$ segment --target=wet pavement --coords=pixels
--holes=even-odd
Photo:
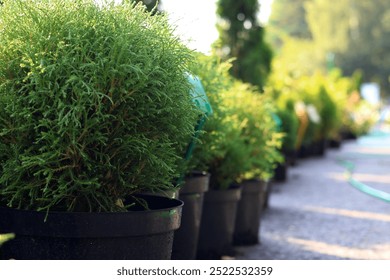
[[[283,183],[273,183],[268,209],[264,211],[261,223],[260,234],[261,244],[253,246],[237,247],[236,259],[296,260],[325,259],[335,260],[340,259],[390,259],[390,203],[371,196],[356,189],[349,184],[346,175],[346,167],[340,163],[347,160],[354,165],[353,178],[371,187],[390,193],[390,134],[378,131],[368,136],[362,137],[357,140],[344,141],[340,149],[327,149],[325,156],[298,160],[297,165],[289,168],[287,181]]]

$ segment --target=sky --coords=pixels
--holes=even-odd
[[[216,4],[217,0],[160,0],[162,9],[168,13],[168,16],[171,23],[175,28],[176,35],[178,35],[185,44],[190,48],[207,54],[211,49],[211,45],[218,37],[218,33],[216,27],[215,28],[217,18],[216,15]],[[273,0],[259,0],[261,7],[259,17],[261,23],[266,24],[266,23],[271,12],[271,5]],[[96,0],[99,4],[104,0]],[[121,0],[113,0],[117,3],[121,2]]]
[[[161,2],[163,10],[168,13],[170,22],[175,26],[176,34],[192,49],[205,53],[209,52],[211,48],[211,44],[218,38],[218,33],[215,26],[216,22],[216,4],[217,0],[162,0]],[[259,0],[261,4],[261,11],[259,18],[261,22],[266,23],[270,13],[272,0]]]

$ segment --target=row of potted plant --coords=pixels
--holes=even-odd
[[[344,76],[336,69],[329,73],[325,74],[318,72],[312,75],[296,75],[275,71],[269,81],[266,92],[272,96],[278,109],[278,115],[281,120],[281,128],[286,136],[283,143],[282,151],[286,158],[286,163],[293,161],[296,156],[304,157],[312,154],[317,155],[323,155],[327,145],[339,146],[343,138],[354,136],[355,137],[367,133],[377,119],[376,108],[360,97],[359,90],[361,83],[359,72],[351,77]],[[285,175],[280,177],[285,180]]]
[[[302,79],[292,87],[273,85],[262,94],[252,86],[233,79],[229,74],[230,62],[222,62],[215,56],[196,55],[179,41],[164,14],[150,14],[142,5],[129,3],[99,5],[93,0],[50,0],[44,1],[16,0],[6,2],[0,9],[3,28],[0,35],[0,231],[16,233],[16,237],[1,248],[1,258],[30,259],[170,259],[214,258],[230,252],[233,244],[252,244],[258,242],[260,218],[267,181],[272,178],[276,166],[284,161],[282,153],[298,147],[305,137],[325,132],[327,137],[338,122],[316,123],[313,118],[305,124],[303,120],[309,117],[311,103],[322,119],[335,109],[328,85],[317,88],[310,79]],[[302,93],[303,109],[301,118],[296,92]]]
[[[210,123],[205,126],[206,131],[204,145],[200,145],[193,158],[202,164],[202,170],[210,170],[211,176],[210,191],[205,194],[205,204],[201,223],[198,258],[218,257],[223,253],[230,254],[232,250],[232,244],[245,245],[258,243],[261,212],[267,198],[265,183],[272,178],[277,180],[277,171],[281,164],[290,164],[297,152],[308,153],[307,149],[316,155],[323,155],[329,142],[341,139],[343,131],[348,130],[353,131],[353,126],[359,127],[359,134],[367,132],[376,119],[373,113],[360,124],[349,120],[350,116],[364,115],[359,106],[368,106],[367,102],[359,98],[353,102],[360,84],[356,82],[356,77],[343,77],[336,71],[326,75],[318,73],[310,76],[302,76],[279,87],[272,84],[272,79],[264,93],[260,93],[253,87],[231,79],[225,72],[230,63],[219,63],[218,59],[211,56],[199,58],[197,74],[202,77],[217,115],[209,119]],[[208,148],[207,144],[221,149],[209,151],[209,156],[215,152],[215,157],[203,158],[201,152]],[[209,84],[222,86],[213,93],[213,87],[207,88]],[[230,132],[238,138],[226,137]],[[207,79],[214,79],[214,83],[209,83]],[[230,220],[223,217],[226,212]],[[234,139],[233,143],[225,140]],[[371,108],[371,112],[375,112],[375,108]],[[226,195],[222,195],[223,188]],[[223,87],[228,88],[226,92]]]
[[[178,40],[164,15],[151,16],[142,5],[131,4],[129,0],[122,4],[98,5],[92,0],[65,1],[67,0],[27,1],[6,1],[0,9],[0,15],[3,27],[0,31],[0,161],[1,165],[0,184],[0,229],[4,232],[14,232],[16,237],[1,248],[2,258],[30,259],[168,259],[171,255],[173,231],[179,227],[182,201],[152,196],[144,193],[169,191],[178,187],[173,183],[183,171],[183,155],[194,132],[194,126],[201,112],[195,105],[189,93],[191,86],[186,75],[193,60],[192,52]]]
[[[271,100],[251,86],[234,80],[228,74],[230,63],[220,63],[215,57],[197,56],[179,41],[164,15],[150,15],[143,6],[126,2],[121,4],[98,5],[92,0],[50,0],[41,2],[16,0],[5,3],[0,9],[3,27],[0,38],[0,164],[0,229],[5,232],[15,232],[16,238],[2,246],[1,258],[30,259],[170,259],[173,246],[174,258],[192,258],[187,251],[186,255],[173,245],[174,233],[180,226],[183,202],[165,196],[180,189],[179,197],[186,202],[186,211],[192,202],[197,202],[192,214],[197,220],[191,224],[181,223],[192,235],[197,234],[192,226],[200,225],[199,246],[192,245],[191,252],[206,257],[210,254],[220,254],[231,245],[237,206],[229,207],[232,223],[226,224],[228,235],[225,240],[219,232],[221,228],[209,231],[213,224],[207,226],[207,218],[223,219],[211,205],[218,204],[225,191],[231,193],[227,200],[237,204],[242,188],[233,186],[249,179],[269,179],[272,175],[273,165],[282,159],[278,152],[282,137],[273,118],[274,110]],[[199,76],[211,102],[198,97],[200,81],[195,76]],[[205,207],[200,218],[202,195],[193,200],[195,188],[197,193],[205,194]],[[202,179],[202,188],[188,186],[191,178]],[[222,241],[215,250],[208,240]],[[178,231],[174,240],[181,240]]]
[[[280,151],[283,134],[278,131],[277,123],[274,118],[276,110],[269,96],[262,94],[254,87],[236,80],[229,75],[230,62],[222,62],[215,56],[198,55],[197,63],[192,70],[200,78],[207,93],[213,110],[213,115],[209,117],[204,127],[205,132],[201,136],[190,161],[190,165],[192,169],[207,171],[210,175],[209,191],[205,193],[204,204],[199,236],[199,245],[197,251],[197,258],[212,258],[231,253],[232,244],[252,244],[258,242],[260,216],[266,188],[265,182],[271,178],[277,162],[283,161]]]
[[[210,191],[205,194],[205,204],[201,224],[198,257],[217,257],[224,253],[229,254],[232,249],[231,245],[254,244],[258,242],[261,213],[266,197],[264,184],[259,183],[259,179],[265,182],[277,175],[278,167],[283,164],[289,164],[296,153],[309,149],[316,155],[323,155],[328,142],[340,140],[344,129],[353,130],[351,124],[360,127],[360,133],[365,133],[375,120],[372,115],[361,124],[354,122],[344,122],[351,115],[363,115],[356,104],[367,105],[367,102],[361,99],[352,102],[359,87],[356,77],[343,77],[336,71],[326,75],[318,73],[310,76],[303,76],[279,87],[272,85],[272,79],[264,93],[260,93],[253,87],[231,79],[226,73],[229,63],[221,63],[213,56],[199,58],[198,68],[194,72],[201,76],[216,114],[209,119],[210,123],[206,123],[204,140],[194,155],[194,159],[203,170],[207,170],[211,173]],[[202,157],[202,152],[206,150],[209,157]],[[220,190],[225,190],[226,198]],[[223,214],[228,213],[229,220]]]

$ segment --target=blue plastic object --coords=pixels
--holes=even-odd
[[[204,125],[206,121],[208,116],[212,115],[213,111],[210,103],[205,91],[199,78],[190,74],[187,74],[187,78],[191,85],[192,85],[192,89],[190,91],[191,96],[193,97],[193,101],[197,107],[201,110],[202,114],[200,116],[195,128],[194,134],[187,148],[184,159],[187,161],[189,160],[193,152],[195,145],[197,139],[198,139],[200,132]],[[180,185],[183,182],[184,174],[182,174],[178,180],[176,185]]]
[[[193,97],[193,101],[200,110],[207,116],[211,115],[213,112],[212,108],[205,91],[203,87],[199,78],[190,74],[187,74],[187,78],[193,87],[190,91],[190,93]]]
[[[280,117],[275,113],[272,113],[271,115],[276,124],[278,132],[279,130],[280,132],[282,125],[282,121]]]
[[[187,74],[187,80],[191,83],[192,87],[189,93],[193,96],[193,101],[196,105],[204,113],[200,117],[196,126],[195,127],[195,131],[191,141],[188,146],[185,156],[186,162],[191,157],[196,141],[199,136],[200,131],[203,127],[206,121],[208,116],[212,114],[213,112],[212,108],[205,91],[203,87],[199,78],[190,74]]]

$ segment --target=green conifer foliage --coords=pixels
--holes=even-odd
[[[0,9],[0,197],[1,203],[16,208],[41,210],[58,209],[84,211],[111,211],[124,210],[121,202],[125,196],[141,191],[167,190],[173,187],[171,182],[177,177],[187,143],[192,134],[198,113],[190,98],[189,91],[190,87],[185,75],[188,65],[192,60],[192,53],[174,36],[165,16],[159,15],[151,16],[144,6],[132,4],[128,1],[119,5],[111,4],[100,6],[93,0],[17,0],[6,2]]]

